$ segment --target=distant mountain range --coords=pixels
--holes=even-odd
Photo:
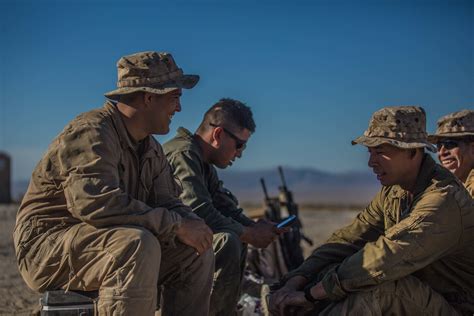
[[[288,189],[292,191],[296,202],[301,203],[332,204],[364,204],[370,201],[380,187],[380,185],[373,174],[366,172],[352,172],[336,173],[324,172],[316,169],[308,168],[297,168],[283,167],[284,175]],[[260,182],[260,178],[264,178],[270,196],[276,196],[278,193],[278,188],[281,184],[280,177],[277,168],[272,169],[264,169],[248,171],[228,170],[219,170],[219,176],[224,182],[225,186],[236,195],[241,203],[261,203],[263,200],[263,192]],[[28,180],[21,180],[13,183],[12,190],[12,194],[15,199],[20,196],[26,191],[28,184]]]
[[[370,201],[380,187],[379,183],[374,175],[367,172],[354,172],[334,173],[324,172],[316,169],[308,168],[297,168],[283,167],[287,188],[292,191],[296,202],[301,203],[326,204],[364,204]],[[260,182],[260,178],[264,178],[269,196],[276,196],[281,182],[277,168],[248,171],[241,171],[225,170],[219,172],[220,177],[224,182],[225,186],[235,194],[241,202],[260,203],[263,199],[263,191]]]

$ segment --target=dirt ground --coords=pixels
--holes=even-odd
[[[30,315],[34,309],[38,309],[38,303],[39,295],[30,290],[23,281],[17,269],[12,238],[12,231],[14,227],[17,205],[0,205],[0,307],[0,315]],[[301,215],[305,234],[315,242],[315,246],[321,244],[329,236],[331,232],[343,225],[350,223],[357,213],[353,211],[316,211],[302,210]],[[303,244],[306,257],[311,252],[311,248]]]
[[[30,315],[34,308],[38,306],[39,295],[30,290],[23,281],[17,269],[12,237],[12,233],[15,222],[15,217],[18,205],[0,205],[0,315]]]

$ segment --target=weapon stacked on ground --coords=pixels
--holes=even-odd
[[[282,276],[301,265],[304,259],[301,244],[301,240],[306,240],[311,246],[313,242],[302,234],[302,224],[298,216],[298,205],[294,202],[292,193],[287,187],[282,168],[278,167],[282,184],[279,188],[279,194],[275,197],[270,197],[268,193],[264,179],[260,179],[264,195],[265,209],[265,218],[274,222],[278,223],[293,215],[296,216],[296,221],[291,227],[291,231],[281,235],[278,240],[270,244],[267,248],[259,249],[253,247],[249,245],[246,267],[242,289],[243,294],[238,305],[238,315],[269,315],[266,305],[266,298],[273,284],[278,284]],[[254,311],[258,305],[259,312],[251,313],[246,313],[247,309]]]
[[[296,269],[304,260],[303,251],[301,247],[301,239],[311,245],[314,243],[302,233],[302,224],[299,217],[298,206],[294,201],[292,192],[288,188],[284,176],[282,167],[278,167],[278,169],[282,185],[279,188],[279,193],[278,197],[269,197],[264,179],[260,179],[265,198],[266,212],[266,217],[274,222],[278,222],[292,215],[296,215],[296,224],[292,226],[292,230],[288,233],[282,235],[279,239],[283,256],[288,270]]]
[[[313,241],[303,234],[302,229],[303,227],[299,217],[299,213],[298,206],[294,201],[292,192],[288,190],[284,176],[282,167],[280,165],[278,168],[282,184],[279,188],[279,197],[280,205],[285,206],[289,216],[296,215],[297,221],[296,225],[298,226],[301,236],[302,241],[303,240],[311,246],[313,245]]]
[[[264,194],[264,200],[266,208],[265,211],[265,216],[270,219],[272,219],[276,222],[280,222],[281,220],[280,201],[278,197],[276,197],[270,198],[266,187],[265,181],[262,177],[260,180],[261,184]]]

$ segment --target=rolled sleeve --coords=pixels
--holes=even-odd
[[[360,212],[351,224],[337,231],[321,246],[316,249],[303,263],[300,267],[286,275],[284,281],[298,275],[303,276],[309,280],[319,280],[326,272],[330,268],[340,263],[346,258],[358,252],[367,243],[376,240],[383,232],[384,223],[383,220],[383,214],[381,206],[382,196],[381,190],[361,214]]]
[[[461,235],[459,228],[461,224],[460,210],[454,198],[454,192],[449,192],[449,188],[441,192],[431,192],[422,197],[414,206],[409,216],[389,229],[375,241],[367,243],[363,248],[349,257],[327,274],[322,281],[325,289],[331,299],[341,299],[349,292],[363,290],[385,282],[399,279],[415,272],[444,256],[459,243]]]

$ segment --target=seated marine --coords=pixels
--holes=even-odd
[[[206,223],[213,231],[213,247],[215,255],[215,265],[214,282],[211,298],[211,304],[210,315],[231,315],[235,314],[246,257],[247,249],[246,244],[250,244],[258,248],[263,248],[269,245],[281,233],[287,229],[278,229],[269,221],[261,220],[256,223],[243,214],[234,195],[228,190],[224,188],[219,178],[215,167],[224,168],[231,166],[236,158],[240,158],[251,135],[255,130],[255,125],[250,108],[239,101],[231,99],[221,99],[206,112],[200,125],[194,134],[182,127],[178,128],[177,135],[163,146],[164,150],[177,178],[181,184],[183,189],[180,196],[184,203],[191,206],[196,214],[204,219]]]
[[[169,53],[143,52],[123,57],[118,62],[118,89],[105,94],[108,99],[102,108],[83,113],[70,122],[53,141],[33,172],[28,189],[19,208],[14,233],[14,241],[19,271],[29,287],[40,292],[58,289],[84,291],[98,291],[98,315],[154,315],[157,304],[158,286],[163,287],[162,315],[208,315],[214,261],[211,245],[213,231],[179,199],[179,190],[161,147],[151,134],[168,134],[172,116],[181,110],[181,88],[191,89],[200,77],[193,75],[184,75]]]
[[[368,165],[372,169],[383,187],[364,210],[360,212],[351,224],[337,231],[308,257],[300,267],[286,275],[282,280],[282,287],[270,296],[270,310],[273,315],[291,315],[301,312],[311,315],[472,315],[474,311],[474,211],[473,200],[457,178],[450,172],[436,163],[425,150],[436,151],[428,141],[425,128],[425,112],[421,107],[411,106],[384,107],[374,113],[365,134],[351,143],[365,145],[369,153]]]

